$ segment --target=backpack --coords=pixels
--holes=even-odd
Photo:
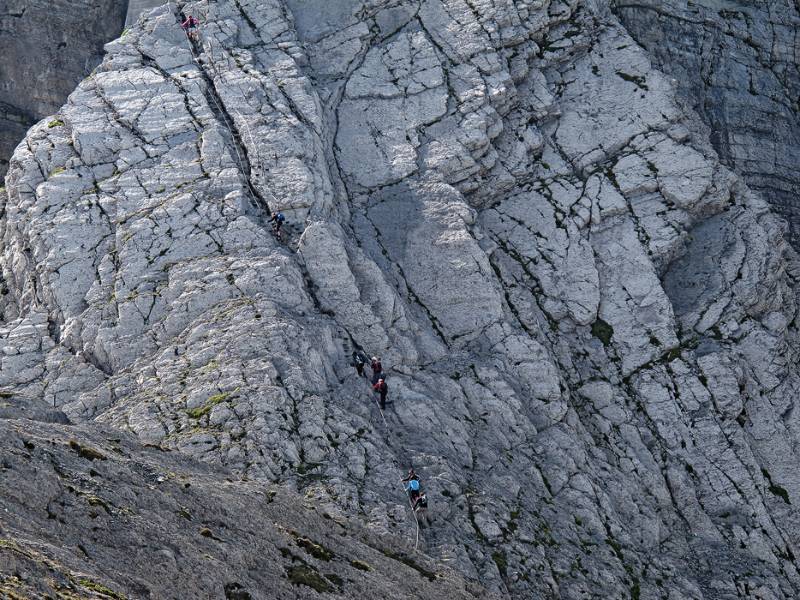
[[[285,220],[285,218],[283,214],[279,212],[277,218],[278,222],[283,223]]]
[[[419,482],[418,480],[414,479],[413,479],[409,481],[409,489],[413,491],[418,491],[420,487]]]

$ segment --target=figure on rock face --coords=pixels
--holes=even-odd
[[[199,22],[196,18],[190,15],[182,22],[181,26],[186,33],[189,38],[196,40],[197,38],[197,33],[196,29],[199,24]]]
[[[404,487],[409,497],[410,502],[413,509],[420,495],[420,483],[418,478],[411,479],[406,483],[405,483]]]
[[[413,509],[418,515],[420,521],[424,523],[428,522],[427,516],[427,512],[428,504],[426,493],[422,491],[419,495],[413,505]]]
[[[388,392],[388,386],[384,378],[379,378],[377,382],[373,386],[373,391],[380,393],[380,407],[383,411],[385,408],[386,397]]]
[[[278,238],[278,239],[282,239],[282,232],[281,228],[285,220],[285,218],[281,211],[276,213],[273,213],[269,221],[272,225],[273,231]]]
[[[383,378],[383,371],[381,361],[379,357],[373,356],[371,360],[371,367],[373,372],[372,383],[375,384],[379,379]]]
[[[406,484],[413,480],[419,481],[419,478],[412,466],[408,471],[408,475],[402,479],[401,480],[402,483]]]
[[[362,353],[358,352],[353,352],[354,365],[359,377],[366,377],[364,369],[366,363],[366,359]]]

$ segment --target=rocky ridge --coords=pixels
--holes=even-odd
[[[250,479],[279,482],[313,498],[318,510],[360,517],[372,529],[409,537],[414,528],[397,478],[413,464],[432,498],[433,527],[422,532],[422,550],[502,594],[518,597],[787,598],[798,594],[796,511],[800,482],[796,474],[797,257],[785,240],[786,226],[717,156],[699,119],[678,102],[675,88],[600,2],[423,0],[237,1],[175,4],[154,10],[125,36],[107,46],[107,58],[57,115],[60,126],[36,125],[12,159],[1,221],[3,261],[0,385],[6,394],[60,408],[75,422],[93,421],[134,432],[142,443],[173,449]],[[383,356],[393,401],[383,419],[348,361],[354,348]],[[290,217],[290,242],[284,246],[271,235],[265,218],[277,208]],[[177,10],[201,17],[202,37],[193,44],[180,31]]]

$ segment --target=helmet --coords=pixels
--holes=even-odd
[[[412,479],[409,483],[409,488],[414,491],[418,491],[420,486],[419,485],[419,481],[414,479]]]

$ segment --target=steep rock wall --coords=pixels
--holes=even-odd
[[[74,1],[58,0],[3,0],[0,4],[0,46],[2,53],[0,60],[0,178],[4,177],[10,156],[17,144],[21,142],[27,129],[38,120],[57,111],[74,88],[100,62],[103,52],[103,44],[120,34],[127,11],[127,0]]]
[[[145,12],[151,9],[166,3],[165,1],[159,0],[129,0],[126,22],[126,26],[129,27],[134,25],[139,17]]]
[[[320,507],[357,516],[374,529],[413,537],[415,526],[397,479],[413,464],[430,493],[434,524],[421,532],[421,548],[501,593],[521,597],[785,598],[798,595],[798,414],[797,257],[784,239],[785,227],[763,201],[721,163],[693,114],[682,109],[673,86],[614,18],[579,0],[470,2],[463,0],[231,1],[177,4],[202,20],[201,37],[194,45],[182,34],[174,7],[157,10],[110,49],[101,67],[73,93],[59,115],[62,127],[39,123],[13,157],[3,208],[0,385],[5,393],[60,407],[75,420],[96,420],[133,431],[145,443],[175,449],[246,476],[299,488]],[[383,416],[349,363],[352,350],[382,355],[393,401]],[[269,210],[282,209],[289,219],[287,244],[275,240],[266,221]]]
[[[614,0],[613,8],[634,38],[648,50],[658,66],[673,75],[682,95],[710,128],[710,139],[723,162],[742,175],[751,187],[760,192],[790,224],[795,244],[800,238],[800,77],[800,47],[796,33],[800,25],[800,9],[794,0],[696,2],[649,0],[640,1]]]

